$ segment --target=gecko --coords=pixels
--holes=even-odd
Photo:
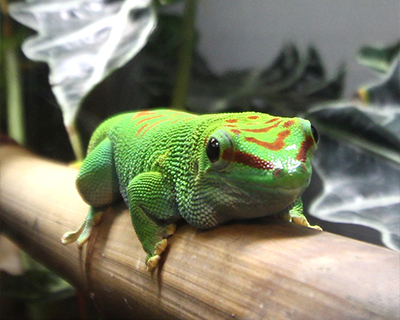
[[[208,229],[235,219],[249,219],[275,215],[294,223],[318,229],[318,226],[311,226],[304,215],[300,196],[309,184],[312,170],[311,160],[317,147],[318,133],[308,120],[300,118],[286,118],[255,112],[212,114],[199,115],[168,109],[158,109],[116,115],[102,123],[95,131],[90,140],[86,157],[81,165],[76,181],[76,187],[84,201],[91,205],[86,219],[78,230],[65,233],[61,240],[63,244],[77,242],[80,247],[88,240],[94,227],[98,223],[105,208],[122,198],[129,209],[133,226],[147,256],[146,261],[147,271],[155,269],[168,242],[167,238],[174,233],[177,221],[183,218],[188,224],[200,229]]]

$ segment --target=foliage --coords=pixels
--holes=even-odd
[[[336,222],[360,224],[374,228],[381,232],[383,243],[393,249],[400,250],[400,109],[399,64],[400,58],[398,46],[395,59],[393,52],[389,55],[385,52],[392,51],[396,46],[373,51],[362,49],[360,59],[374,70],[386,71],[379,80],[360,89],[361,95],[367,102],[352,101],[324,104],[313,108],[306,113],[307,117],[312,120],[320,132],[321,140],[319,149],[314,164],[324,184],[323,193],[315,200],[310,209],[310,213],[321,219]],[[371,51],[374,56],[371,60]]]
[[[193,82],[188,101],[188,109],[198,112],[212,112],[245,111],[249,110],[277,114],[281,116],[293,116],[307,109],[311,104],[324,101],[338,99],[342,91],[344,76],[344,68],[340,69],[336,76],[331,79],[326,79],[324,68],[318,53],[314,47],[309,47],[307,54],[301,55],[294,44],[287,44],[269,67],[259,68],[250,70],[228,71],[219,76],[206,69],[207,72],[193,76]]]

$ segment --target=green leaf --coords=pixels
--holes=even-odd
[[[311,104],[339,98],[342,90],[344,75],[344,69],[340,68],[336,76],[330,79],[326,79],[324,69],[316,48],[310,47],[304,56],[300,54],[294,45],[290,44],[285,46],[273,63],[269,67],[249,70],[229,71],[219,76],[212,73],[207,69],[208,74],[203,74],[199,76],[193,75],[188,106],[190,110],[201,113],[210,113],[234,111],[258,111],[285,116],[292,116],[305,111]]]
[[[358,224],[374,228],[381,232],[383,244],[393,249],[400,250],[400,147],[400,87],[394,84],[398,84],[399,66],[399,57],[393,60],[388,73],[376,83],[365,88],[366,95],[370,97],[368,106],[361,102],[348,102],[325,104],[312,108],[306,115],[313,123],[320,133],[319,149],[314,160],[314,166],[323,183],[323,193],[311,204],[310,213],[319,218],[327,221]]]
[[[400,51],[400,40],[392,45],[384,47],[372,46],[366,46],[362,47],[358,53],[357,58],[360,63],[367,66],[372,69],[381,73],[387,73],[394,59],[396,58]]]
[[[0,296],[6,296],[29,301],[51,301],[64,299],[73,296],[75,293],[75,289],[62,279],[47,270],[29,269],[21,275],[13,275],[3,272],[0,275],[1,280],[0,283]]]
[[[159,5],[163,6],[168,5],[179,2],[182,2],[182,0],[155,0],[154,2]]]
[[[360,96],[366,103],[382,105],[400,104],[400,55],[395,59],[393,59],[392,65],[388,70],[387,74],[382,75],[381,79],[369,85],[362,86],[358,91]]]

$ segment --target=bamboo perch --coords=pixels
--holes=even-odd
[[[152,274],[145,271],[145,255],[131,225],[129,214],[123,204],[108,209],[89,242],[80,252],[76,245],[63,246],[60,241],[62,234],[77,227],[85,217],[88,208],[76,192],[74,184],[76,170],[37,157],[17,146],[8,144],[0,147],[0,225],[21,248],[48,267],[90,295],[104,316],[111,319],[277,319],[400,319],[400,254],[387,249],[272,219],[262,224],[253,222],[227,224],[211,230],[199,231],[183,223],[169,241],[170,245],[164,255],[158,268]]]

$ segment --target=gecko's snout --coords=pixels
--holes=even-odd
[[[273,174],[274,178],[278,179],[283,177],[287,175],[300,174],[307,172],[307,168],[302,162],[300,165],[296,167],[289,170],[285,168],[276,168],[273,170]]]

